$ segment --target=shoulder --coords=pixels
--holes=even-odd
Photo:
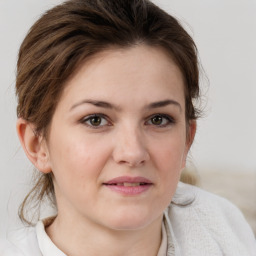
[[[241,232],[240,225],[248,227],[248,225],[243,215],[239,209],[233,204],[231,202],[224,198],[194,186],[186,184],[180,182],[178,186],[174,197],[172,201],[171,208],[177,210],[182,208],[186,211],[196,213],[197,217],[207,220],[209,225],[213,222],[218,221],[223,218],[224,218],[227,224],[233,224],[233,230],[237,225]]]
[[[13,231],[12,232],[8,234],[8,240],[4,240],[0,241],[0,255],[3,256],[33,256],[31,255],[36,256],[34,255],[40,256],[41,254],[39,249],[38,244],[35,228],[33,227],[26,227],[28,228],[24,228]]]
[[[209,244],[214,247],[213,244],[228,255],[232,255],[231,250],[236,255],[252,255],[256,255],[256,243],[255,238],[251,229],[240,210],[226,199],[205,191],[197,187],[182,183],[179,184],[168,211],[168,214],[177,237],[183,241],[187,239],[192,243]]]

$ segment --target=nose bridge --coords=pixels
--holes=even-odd
[[[149,159],[149,155],[147,150],[146,141],[145,137],[142,130],[138,125],[130,123],[128,125],[128,123],[121,126],[116,135],[115,147],[113,155],[116,162],[129,165],[130,166],[136,166],[140,165],[144,163]]]

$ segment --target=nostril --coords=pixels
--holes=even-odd
[[[117,135],[114,147],[113,155],[114,161],[118,163],[119,164],[125,164],[131,167],[145,164],[149,159],[149,154],[145,145],[143,138],[143,134],[138,134],[138,131],[134,131],[127,130],[127,126],[126,128],[126,132],[122,131],[121,135],[119,137],[117,133]]]
[[[135,167],[140,166],[144,164],[145,164],[146,161],[145,160],[135,159],[129,159],[131,160],[126,159],[128,160],[115,161],[119,164],[124,165],[128,165],[130,167]]]

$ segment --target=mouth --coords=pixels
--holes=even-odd
[[[120,186],[129,187],[144,186],[151,184],[152,183],[143,183],[145,182],[141,183],[135,183],[126,182],[122,183],[113,183],[107,184],[109,183],[103,183],[104,185],[113,186]]]
[[[149,180],[143,177],[130,177],[124,176],[122,177],[118,177],[109,181],[108,181],[105,183],[103,183],[104,186],[108,188],[112,191],[119,193],[123,195],[137,195],[147,191],[151,186],[152,188],[153,183]]]

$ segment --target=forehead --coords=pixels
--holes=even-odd
[[[100,100],[114,101],[118,104],[125,104],[125,102],[136,101],[147,103],[160,100],[167,96],[179,100],[181,105],[184,104],[184,86],[182,73],[172,59],[163,49],[156,47],[152,47],[144,45],[121,49],[112,49],[106,50],[94,56],[90,59],[83,63],[77,71],[67,83],[64,90],[61,100],[70,101],[81,100],[85,97]]]

